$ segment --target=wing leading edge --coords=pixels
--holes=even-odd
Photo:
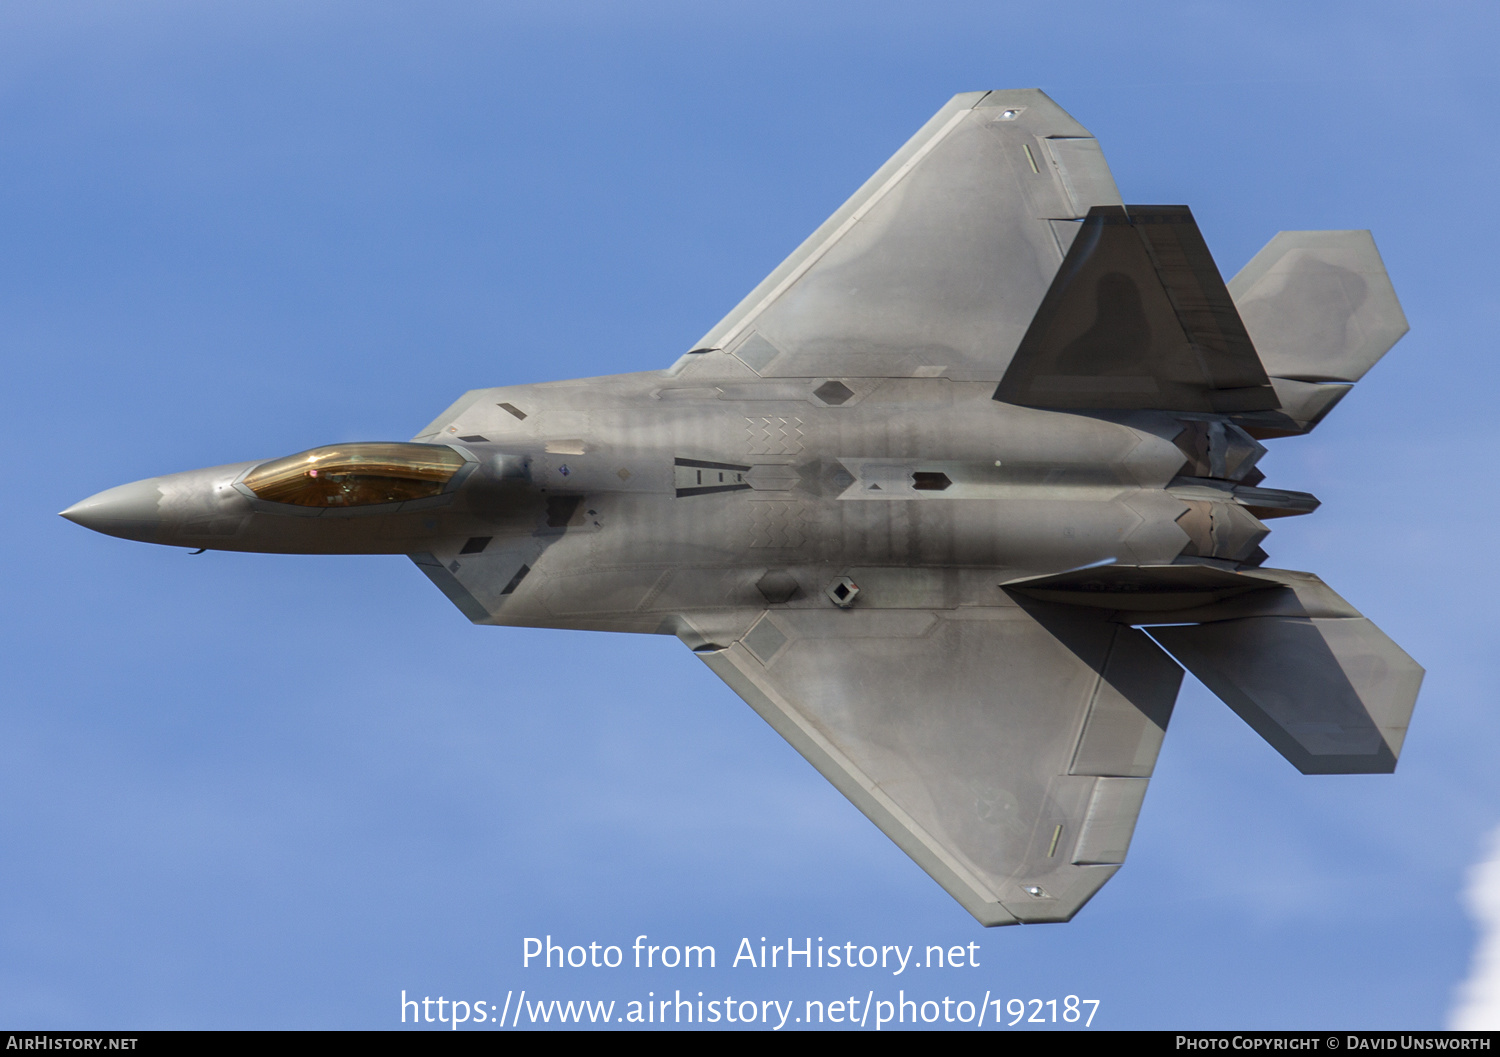
[[[1119,205],[1119,195],[1096,139],[1039,89],[967,93],[956,96],[814,233],[680,360],[674,370],[684,369],[703,353],[723,351],[764,377],[894,377],[941,374],[956,379],[998,381],[1084,217],[1093,205]]]

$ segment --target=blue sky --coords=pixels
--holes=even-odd
[[[6,692],[0,709],[0,1026],[34,1028],[399,1027],[399,996],[632,1000],[676,990],[800,1002],[849,996],[1098,998],[1104,1027],[1438,1027],[1448,1015],[1477,943],[1462,892],[1500,817],[1495,661],[1496,276],[1489,205],[1497,180],[1497,14],[1484,3],[933,3],[30,3],[0,7],[0,336],[14,451],[4,517]],[[1396,776],[1302,777],[1196,683],[1187,681],[1125,868],[1070,925],[982,930],[674,639],[474,628],[403,558],[198,555],[94,536],[55,512],[105,487],[159,473],[285,454],[333,440],[407,438],[467,388],[654,369],[672,363],[956,91],[1041,86],[1099,137],[1127,202],[1191,204],[1227,277],[1279,229],[1372,228],[1413,330],[1311,437],[1273,443],[1267,484],[1317,493],[1325,506],[1270,536],[1271,565],[1316,571],[1426,666],[1428,677]],[[743,936],[898,946],[979,943],[980,968],[905,974],[728,968]],[[705,972],[522,968],[523,939],[547,935],[570,944],[713,943],[721,966]]]

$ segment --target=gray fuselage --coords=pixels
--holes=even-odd
[[[492,575],[462,577],[492,623],[680,633],[670,615],[693,611],[697,627],[711,612],[777,605],[828,605],[822,587],[840,575],[852,576],[862,589],[860,605],[895,608],[1009,604],[997,585],[1014,578],[1114,560],[1129,565],[1169,564],[1191,541],[1178,521],[1191,505],[1179,499],[1186,456],[1173,439],[1185,429],[1182,414],[1055,412],[997,403],[991,384],[938,378],[850,379],[830,393],[825,379],[698,381],[691,370],[675,377],[657,372],[468,392],[414,440],[453,446],[470,462],[447,493],[428,499],[345,509],[303,508],[259,500],[238,483],[258,462],[167,475],[102,493],[67,512],[73,519],[112,534],[174,546],[282,553],[406,553],[453,576],[482,558]],[[785,577],[780,588],[757,586],[770,569]],[[522,563],[530,574],[524,586],[510,582]]]

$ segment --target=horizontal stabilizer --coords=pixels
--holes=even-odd
[[[1218,413],[1236,413],[1275,410],[1279,401],[1189,209],[1184,206],[1095,206],[1090,210],[995,393],[995,399],[1027,406],[1066,409],[1147,409]]]
[[[1304,774],[1390,773],[1394,770],[1423,674],[1422,669],[1368,619],[1325,619],[1264,617],[1189,626],[1151,628],[1153,637]]]
[[[1348,391],[1408,330],[1408,324],[1369,231],[1297,231],[1279,233],[1229,282],[1228,289],[1282,404],[1282,412],[1265,416],[1268,428],[1256,430],[1260,436],[1310,431]]]
[[[1201,565],[1146,567],[1108,566],[1007,583],[1012,592],[1044,601],[1116,610],[1116,620],[1148,627],[1149,634],[1303,773],[1389,773],[1395,768],[1424,671],[1384,633],[1312,574],[1268,569],[1233,572]]]

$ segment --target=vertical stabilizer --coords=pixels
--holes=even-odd
[[[1088,213],[995,393],[994,399],[1027,406],[1064,409],[1146,409],[1217,413],[1273,411],[1279,402],[1189,208],[1182,206],[1094,206]]]

